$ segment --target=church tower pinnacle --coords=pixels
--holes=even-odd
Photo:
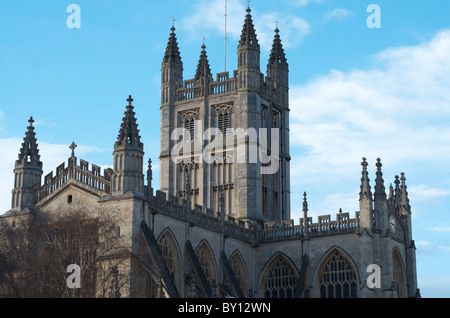
[[[33,117],[30,117],[29,121],[29,125],[20,150],[15,166],[14,172],[15,176],[14,183],[14,188],[12,192],[12,210],[16,211],[20,211],[26,208],[33,208],[35,203],[34,188],[36,183],[40,184],[43,171],[42,168],[43,164],[40,160],[39,150],[33,124],[34,122]]]
[[[267,76],[271,82],[279,97],[280,102],[285,105],[289,104],[288,98],[289,68],[286,58],[282,43],[280,38],[278,25],[275,30],[275,34],[273,42],[272,48],[267,66]]]
[[[131,94],[127,100],[128,101],[117,140],[114,146],[113,195],[119,195],[128,192],[132,192],[143,195],[144,191],[143,158],[144,153],[142,141],[141,142],[133,105],[132,104],[133,100]]]
[[[238,47],[238,66],[240,82],[239,88],[258,89],[260,78],[260,45],[259,45],[251,14],[251,10],[248,6],[247,11]]]
[[[212,76],[210,67],[208,59],[206,52],[206,47],[204,43],[203,44],[201,48],[203,48],[202,49],[198,64],[195,77],[196,80],[202,80],[203,78],[212,79]]]
[[[368,164],[365,158],[363,158],[363,162],[361,163],[362,167],[362,174],[360,190],[360,216],[361,228],[372,229],[373,220],[372,222],[373,207],[372,205],[373,203],[372,194],[370,185],[370,181],[368,176],[368,172],[367,168]]]
[[[161,68],[161,104],[164,105],[175,102],[175,93],[178,88],[182,86],[183,82],[183,66],[175,32],[175,28],[172,24],[171,31],[164,56]]]
[[[384,233],[385,233],[388,228],[388,202],[385,189],[382,170],[381,171],[382,166],[381,159],[378,157],[376,165],[377,168],[376,175],[374,198],[374,204],[375,224],[376,228]]]

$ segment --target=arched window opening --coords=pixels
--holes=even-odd
[[[179,279],[180,265],[175,242],[170,232],[165,232],[160,238],[158,242],[159,247],[165,264],[176,286],[179,286]]]
[[[399,254],[397,250],[393,250],[393,278],[396,283],[397,294],[399,298],[404,298],[405,296],[405,285],[404,280],[403,269],[401,259]]]
[[[272,262],[267,271],[262,285],[264,292],[265,298],[291,298],[295,297],[295,291],[297,287],[298,279],[295,269],[292,266],[285,258],[281,256],[277,256]]]
[[[210,251],[205,243],[204,243],[198,247],[196,253],[197,256],[203,271],[207,278],[210,283],[214,280],[216,279],[214,264],[213,258]]]
[[[319,272],[320,298],[357,298],[357,287],[356,274],[354,269],[349,261],[341,252],[334,250],[325,260]]]

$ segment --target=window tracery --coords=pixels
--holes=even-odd
[[[272,261],[271,265],[268,270],[263,283],[264,292],[265,298],[291,298],[295,297],[295,291],[297,287],[298,278],[295,270],[289,262],[283,257],[279,255]]]
[[[357,284],[355,271],[349,260],[340,252],[338,250],[334,250],[325,260],[319,272],[320,298],[357,298]]]

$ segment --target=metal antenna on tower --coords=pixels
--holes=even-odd
[[[225,73],[227,69],[226,65],[227,61],[226,62],[227,56],[227,0],[225,0],[225,6],[224,23],[224,71]]]

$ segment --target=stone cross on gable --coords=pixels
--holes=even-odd
[[[29,121],[28,121],[30,124],[31,127],[35,121],[34,121],[33,117],[30,117]]]
[[[77,148],[77,146],[73,141],[72,144],[68,147],[72,150],[71,157],[75,157],[75,148]]]

